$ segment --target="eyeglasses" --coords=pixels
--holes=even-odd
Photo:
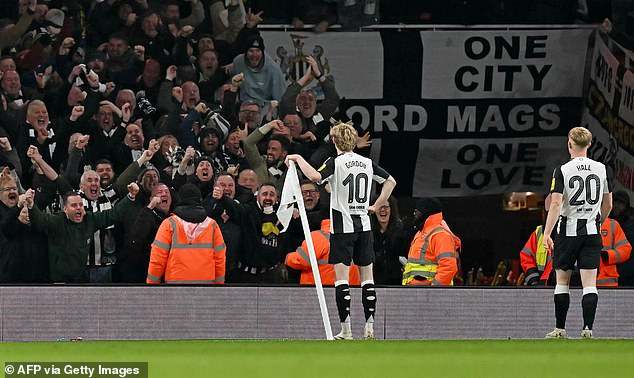
[[[260,112],[261,111],[245,110],[240,110],[240,113],[244,113],[250,115],[258,115]]]
[[[2,188],[1,187],[0,192],[11,191],[16,191],[19,189],[16,187],[4,187],[6,188]]]
[[[303,190],[301,191],[302,195],[313,195],[317,193],[319,191],[317,190]]]

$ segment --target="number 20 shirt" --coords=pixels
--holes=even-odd
[[[331,233],[347,233],[371,231],[370,219],[367,212],[370,200],[371,185],[373,180],[380,184],[384,183],[390,176],[387,172],[369,159],[352,152],[345,152],[334,158],[328,158],[319,169],[322,178],[321,182],[329,181],[331,188],[331,207],[330,211],[331,221]]]
[[[603,194],[611,192],[611,185],[607,178],[605,165],[586,157],[577,157],[555,169],[550,191],[563,194],[563,198],[558,227],[558,235],[563,236],[575,236],[600,234],[600,211]]]

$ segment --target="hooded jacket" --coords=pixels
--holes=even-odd
[[[222,234],[218,225],[213,219],[207,217],[205,209],[196,201],[185,201],[175,208],[173,214],[161,223],[152,246],[147,279],[147,284],[159,284],[164,277],[164,282],[170,284],[223,284],[225,279],[226,248]]]

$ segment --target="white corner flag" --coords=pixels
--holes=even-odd
[[[294,204],[297,203],[303,230],[308,249],[310,263],[314,279],[324,327],[327,340],[334,340],[332,333],[330,322],[316,257],[306,213],[296,168],[295,161],[290,161],[285,180],[280,201],[280,205],[276,214],[284,229],[280,232],[285,232],[287,229],[293,214]]]

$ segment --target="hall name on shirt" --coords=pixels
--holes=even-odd
[[[363,168],[364,169],[366,168],[366,164],[364,162],[358,161],[350,161],[345,163],[346,168],[359,167]]]
[[[591,168],[589,164],[584,164],[586,165],[578,165],[575,167],[579,170],[577,171],[591,171]]]

